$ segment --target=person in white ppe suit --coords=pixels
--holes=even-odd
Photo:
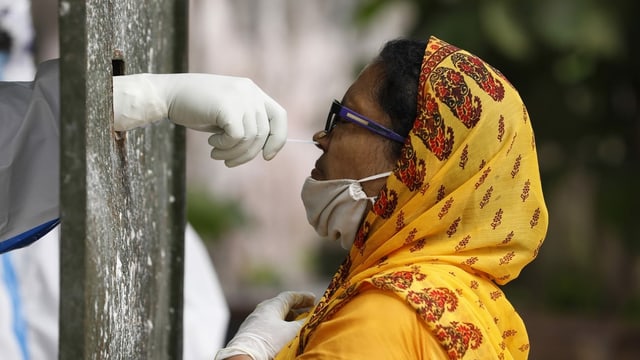
[[[57,359],[58,302],[61,295],[59,291],[57,225],[59,221],[59,81],[58,60],[41,63],[33,82],[0,82],[0,219],[0,253],[8,252],[0,258],[0,359]],[[212,147],[211,158],[225,160],[227,166],[236,166],[252,159],[260,152],[267,161],[273,158],[286,142],[286,111],[249,79],[208,74],[139,74],[113,77],[114,130],[123,131],[165,119],[196,130],[212,132],[209,143]],[[222,343],[229,314],[206,251],[193,230],[188,226],[186,234],[185,261],[184,359],[212,358]],[[278,313],[289,309],[273,309]],[[3,282],[7,292],[1,289]],[[29,248],[19,249],[33,243]],[[217,326],[218,331],[209,331]]]
[[[41,239],[26,247],[0,255],[0,360],[58,360],[59,301],[61,297],[59,286],[59,227],[56,227]],[[188,226],[185,235],[185,250],[183,326],[183,359],[211,359],[213,354],[223,345],[230,316],[229,310],[216,274],[204,245],[192,227]]]

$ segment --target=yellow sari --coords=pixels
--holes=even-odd
[[[397,312],[399,321],[406,318],[403,309],[409,309],[421,326],[414,330],[415,346],[441,347],[423,356],[456,359],[524,359],[528,357],[529,343],[524,324],[498,286],[516,278],[523,267],[535,258],[546,234],[548,218],[540,182],[534,137],[527,111],[517,91],[497,70],[473,55],[431,36],[425,50],[418,91],[418,114],[393,174],[388,179],[371,211],[366,215],[350,252],[317,305],[310,313],[298,336],[277,355],[276,359],[292,359],[311,352],[323,354],[322,349],[311,348],[327,341],[339,351],[342,332],[348,333],[359,326],[379,326],[384,333],[385,324],[372,325],[367,322],[336,322],[339,326],[317,331],[319,327],[366,308],[366,302],[358,299],[382,299],[386,295],[403,302],[402,308],[388,307],[388,311]],[[349,306],[349,302],[360,302],[360,307]],[[385,312],[386,322],[395,319]],[[382,316],[371,312],[373,319]],[[350,358],[362,358],[352,353]]]

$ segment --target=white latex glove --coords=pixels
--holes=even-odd
[[[246,78],[207,74],[186,73],[178,74],[144,74],[113,76],[114,130],[124,131],[167,118],[177,124],[196,130],[215,133],[209,138],[209,144],[214,147],[210,154],[213,159],[224,160],[227,166],[233,167],[251,160],[262,150],[264,159],[271,160],[285,143],[287,132],[287,120],[286,111],[275,101],[266,94],[250,79]]]
[[[274,298],[261,302],[251,314],[244,320],[236,334],[225,347],[216,354],[215,360],[223,360],[235,355],[248,355],[255,360],[270,360],[289,342],[295,337],[305,320],[289,321],[283,320],[291,310],[312,306],[315,298],[312,293],[287,291],[281,293]]]

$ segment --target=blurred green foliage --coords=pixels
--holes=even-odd
[[[357,8],[355,23],[364,28],[376,26],[375,21],[391,6],[410,3],[413,24],[407,37],[423,39],[433,35],[476,54],[500,70],[518,89],[528,108],[534,126],[544,188],[550,213],[549,233],[537,260],[524,270],[521,278],[506,287],[506,291],[520,301],[548,309],[640,319],[640,233],[638,204],[640,200],[640,70],[639,42],[640,30],[636,19],[640,11],[640,2],[631,0],[466,0],[417,0],[413,1],[362,0]]]
[[[254,222],[249,213],[242,206],[243,202],[231,198],[225,199],[217,197],[214,193],[195,187],[190,187],[187,192],[187,219],[206,244],[211,246],[224,239],[230,232],[241,227],[253,226]],[[240,278],[240,283],[253,287],[261,287],[282,288],[282,279],[273,265],[266,264],[250,264],[244,271]]]
[[[187,193],[187,219],[203,240],[206,243],[210,244],[217,241],[230,231],[238,227],[250,225],[251,221],[247,213],[242,207],[240,202],[232,199],[221,199],[217,198],[210,192],[191,187]]]
[[[257,264],[250,267],[243,275],[241,281],[248,286],[254,287],[279,288],[283,288],[283,282],[281,276],[273,265],[265,264]]]

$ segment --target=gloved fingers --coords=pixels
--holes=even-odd
[[[214,360],[221,360],[229,358],[236,355],[248,355],[251,359],[262,360],[273,359],[281,347],[279,345],[277,350],[269,339],[261,334],[246,332],[241,332],[240,329],[230,341],[225,348],[219,350],[216,354]]]
[[[293,321],[293,323],[295,323],[298,328],[301,328],[304,324],[307,321],[308,317],[304,317]]]
[[[286,141],[287,133],[287,114],[285,109],[280,106],[277,102],[266,96],[265,103],[265,107],[267,114],[270,129],[268,135],[268,136],[263,148],[263,158],[266,160],[271,160],[284,145]]]
[[[246,113],[243,118],[245,137],[242,139],[231,148],[215,148],[216,139],[213,134],[209,139],[209,145],[215,146],[211,153],[211,158],[218,160],[225,160],[225,164],[229,167],[233,167],[244,163],[254,158],[260,150],[264,141],[264,135],[261,136],[260,133],[266,133],[263,129],[266,125],[266,120],[262,120],[263,115],[259,114],[254,115]]]
[[[279,294],[274,298],[266,300],[259,304],[256,309],[261,308],[263,312],[276,314],[280,319],[284,319],[291,309],[296,309],[306,307],[313,305],[315,299],[315,295],[309,292],[302,292],[286,291]]]
[[[230,149],[236,146],[242,139],[243,135],[234,134],[230,134],[230,133],[223,129],[222,131],[213,133],[208,139],[208,144],[217,149]]]
[[[220,149],[214,147],[211,151],[210,155],[212,159],[217,160],[224,160],[227,167],[234,167],[244,163],[251,159],[255,156],[255,152],[251,157],[246,153],[247,147],[251,144],[247,141],[242,141],[234,147],[230,149]]]
[[[225,165],[228,167],[234,167],[246,163],[255,157],[262,147],[262,141],[258,141],[257,138],[251,142],[247,141],[243,141],[233,148],[228,150],[213,149],[211,152],[211,158],[218,160],[225,160]]]
[[[233,148],[219,153],[225,153],[232,154],[224,163],[229,167],[234,167],[249,161],[257,155],[263,147],[267,135],[269,130],[268,127],[268,121],[264,113],[257,113],[255,119],[256,119],[257,133],[251,138],[247,133],[247,139],[242,141]],[[222,154],[216,153],[216,157]]]
[[[251,131],[254,135],[256,131],[255,120],[246,117],[249,115],[243,112],[227,111],[221,111],[217,116],[216,126],[223,131],[220,133],[216,133],[209,137],[209,144],[215,148],[222,149],[232,149],[240,142],[248,138],[246,133]]]
[[[215,359],[223,359],[236,354],[245,354],[257,360],[268,359],[273,359],[277,353],[281,349],[294,338],[301,328],[303,321],[283,321],[285,314],[292,308],[312,305],[315,297],[312,293],[287,291],[279,294],[275,297],[261,302],[255,309],[243,322],[235,335],[223,350],[218,353]]]
[[[299,309],[309,307],[314,305],[315,299],[315,294],[305,291],[301,291],[299,292],[294,292],[294,296],[293,298],[294,302],[291,303],[291,309]]]

